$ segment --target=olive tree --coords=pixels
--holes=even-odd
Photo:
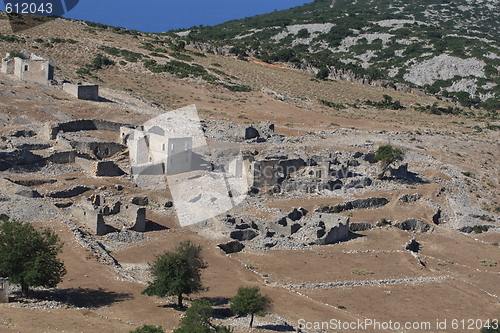
[[[201,270],[208,267],[201,257],[201,247],[193,245],[190,241],[186,241],[179,244],[175,252],[166,252],[157,256],[152,264],[150,264],[150,271],[153,277],[153,281],[149,282],[147,288],[141,293],[151,296],[165,297],[166,296],[178,296],[178,307],[183,308],[183,295],[187,295],[201,291],[206,290],[201,281]]]
[[[255,313],[260,316],[264,316],[266,311],[269,307],[270,301],[267,295],[259,295],[260,288],[256,286],[254,287],[245,287],[241,286],[243,287],[239,287],[237,294],[231,301],[230,309],[235,313],[240,314],[247,314],[251,315],[250,328],[252,327]]]
[[[231,333],[233,330],[229,327],[221,325],[214,325],[211,321],[214,314],[211,301],[200,299],[192,302],[191,306],[186,311],[180,322],[181,326],[172,332],[177,333]]]
[[[398,148],[394,148],[390,145],[385,145],[379,147],[375,155],[376,159],[381,162],[381,172],[377,178],[382,179],[389,168],[392,164],[398,161],[402,161],[404,157],[404,152]]]
[[[28,296],[29,288],[42,286],[48,288],[54,288],[62,279],[66,272],[65,266],[56,256],[62,252],[63,244],[53,230],[47,229],[37,230],[30,223],[12,220],[3,214],[0,218],[0,276],[8,277],[13,284],[20,284],[23,296]]]

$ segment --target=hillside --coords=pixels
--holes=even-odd
[[[0,332],[128,332],[146,324],[163,326],[169,333],[177,327],[184,311],[175,307],[175,297],[158,298],[140,294],[151,277],[147,266],[159,254],[173,249],[185,239],[202,246],[202,256],[209,263],[201,278],[208,290],[185,297],[187,306],[200,297],[215,302],[217,322],[233,327],[235,332],[248,332],[249,319],[229,312],[229,301],[240,286],[257,286],[273,300],[267,316],[256,318],[254,332],[322,332],[311,325],[335,320],[350,323],[371,319],[381,322],[415,323],[422,326],[405,332],[449,332],[453,320],[474,318],[474,332],[499,314],[500,234],[500,162],[499,158],[500,126],[497,112],[463,106],[419,92],[418,88],[396,90],[380,81],[359,82],[351,73],[342,73],[353,80],[319,79],[311,66],[307,72],[288,63],[232,54],[228,51],[243,40],[208,41],[178,32],[151,34],[93,23],[56,18],[45,24],[13,34],[4,15],[0,18],[0,53],[26,50],[51,59],[55,71],[54,82],[43,84],[20,80],[16,76],[0,73],[0,214],[54,230],[65,243],[60,256],[69,272],[55,289],[37,288],[29,299],[21,296],[18,286],[11,286],[10,304],[0,304]],[[123,143],[125,131],[173,115],[178,108],[197,109],[202,133],[210,149],[201,164],[226,167],[235,150],[251,165],[241,164],[242,175],[269,163],[275,169],[276,183],[255,182],[251,176],[241,191],[241,175],[225,175],[221,167],[208,175],[195,168],[158,183],[154,190],[141,187],[132,169],[133,151]],[[223,173],[226,196],[242,200],[236,207],[193,225],[183,226],[180,216],[196,216],[203,208],[182,211],[173,189],[178,183],[188,203],[204,203],[219,209],[218,187],[209,185]],[[389,144],[405,151],[404,161],[380,179],[380,162],[373,156],[378,147]],[[60,89],[63,81],[99,83],[99,100],[80,100]],[[278,12],[246,20],[289,16],[288,28],[300,23],[289,13],[309,8],[311,21],[318,19],[318,11],[327,13],[332,3],[315,2],[286,13]],[[98,165],[118,167],[124,173],[97,174]],[[105,224],[105,235],[88,220],[100,214]],[[399,332],[404,329],[380,329],[369,327],[351,332]],[[244,34],[239,20],[227,24],[235,33]],[[182,131],[182,120],[169,118],[168,125]],[[141,225],[137,216],[125,214],[136,209],[146,213]],[[229,253],[227,242],[240,246],[239,252]],[[200,34],[225,30],[199,27]],[[435,325],[446,320],[447,329]],[[350,330],[327,328],[334,333]],[[294,40],[294,33],[282,40]]]
[[[317,74],[319,78],[342,79],[391,87],[402,90],[417,88],[444,98],[457,101],[466,106],[478,106],[493,110],[499,109],[500,81],[498,74],[500,66],[500,38],[497,20],[500,10],[498,1],[442,1],[420,0],[409,3],[390,0],[317,0],[312,3],[286,10],[229,22],[212,27],[194,27],[187,31],[178,32],[186,41],[194,43],[209,43],[212,47],[197,45],[215,52],[222,46],[230,46],[229,53],[241,56],[251,56],[270,63],[279,62]]]

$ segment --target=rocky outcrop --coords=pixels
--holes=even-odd
[[[247,229],[243,230],[236,230],[230,233],[230,237],[237,240],[242,241],[252,240],[253,238],[257,237],[258,233],[255,230],[251,229]]]
[[[215,46],[209,43],[203,42],[190,42],[189,47],[191,47],[202,52],[212,53],[218,55],[225,56],[229,56],[231,55],[229,51],[231,47],[227,46]]]

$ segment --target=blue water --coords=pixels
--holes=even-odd
[[[299,6],[313,1],[297,0],[177,0],[145,0],[141,1],[135,0],[80,0],[78,4],[63,17],[95,22],[147,32],[162,32],[175,29],[188,28],[201,25],[214,25],[232,20]]]

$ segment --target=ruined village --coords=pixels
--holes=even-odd
[[[180,315],[157,304],[136,303],[143,318],[127,314],[130,309],[107,303],[93,305],[90,296],[72,304],[70,289],[100,289],[100,282],[88,282],[95,274],[109,291],[114,283],[126,283],[123,293],[129,295],[115,303],[127,304],[127,298],[147,298],[139,293],[149,279],[147,263],[157,254],[185,239],[195,239],[209,254],[209,297],[228,297],[234,290],[222,291],[233,279],[260,285],[273,298],[274,310],[265,317],[257,319],[259,332],[296,331],[299,317],[294,309],[315,308],[307,313],[313,321],[333,317],[351,321],[367,313],[388,319],[388,312],[400,310],[398,319],[419,311],[412,304],[399,309],[398,301],[380,310],[373,309],[381,292],[383,297],[421,293],[418,303],[430,294],[448,295],[456,288],[467,291],[459,302],[481,304],[479,312],[489,318],[497,313],[499,306],[498,268],[481,266],[481,259],[498,259],[499,216],[484,204],[496,200],[496,186],[477,185],[476,179],[490,177],[498,184],[498,133],[487,140],[448,137],[445,129],[423,131],[417,135],[401,130],[360,129],[336,126],[317,131],[305,130],[294,135],[286,124],[276,125],[271,117],[248,123],[204,117],[195,102],[169,111],[153,105],[128,93],[54,75],[54,61],[25,51],[23,58],[6,56],[2,61],[2,104],[6,106],[6,99],[35,100],[50,119],[30,119],[20,114],[0,113],[2,137],[0,144],[0,213],[21,221],[42,221],[41,225],[64,232],[63,240],[78,260],[66,255],[69,266],[68,286],[60,293],[39,289],[39,295],[50,295],[52,300],[18,301],[19,288],[0,278],[0,325],[13,330],[20,324],[3,318],[19,308],[31,309],[38,319],[47,311],[69,311],[75,323],[88,315],[97,316],[95,324],[74,324],[87,333],[116,321],[116,331],[149,323],[174,327]],[[481,168],[471,172],[429,150],[466,147],[471,155],[479,150],[487,151]],[[381,163],[376,157],[377,148],[385,144],[403,148],[405,159],[393,165],[381,176]],[[242,318],[220,313],[219,320],[241,330]],[[87,118],[63,107],[99,110]],[[199,115],[189,121],[170,115],[182,112]],[[473,253],[462,261],[456,252]],[[272,94],[258,92],[270,100],[277,100]],[[484,191],[485,195],[473,196],[472,191]],[[65,102],[58,112],[52,106]],[[70,312],[85,309],[85,315]],[[82,266],[74,275],[72,267]],[[42,100],[34,95],[50,96]]]

